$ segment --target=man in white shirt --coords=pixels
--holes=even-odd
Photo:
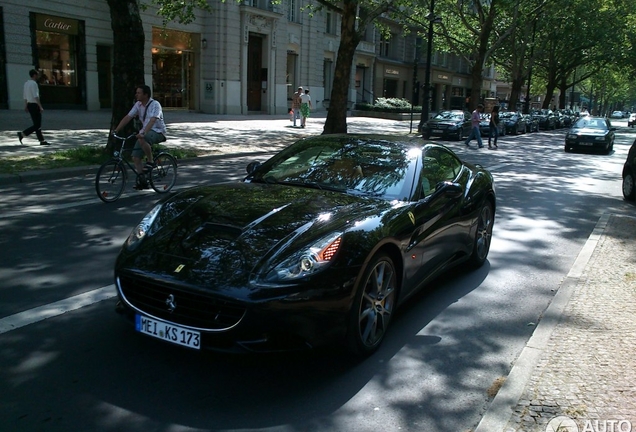
[[[23,95],[25,102],[25,111],[29,112],[30,115],[33,122],[32,126],[22,131],[17,133],[20,142],[22,145],[23,138],[35,132],[38,139],[41,145],[49,145],[48,141],[45,141],[41,130],[42,114],[43,108],[40,101],[39,92],[37,81],[39,74],[37,70],[33,69],[29,71],[30,79],[24,84]]]
[[[158,101],[151,98],[151,90],[149,86],[145,85],[141,85],[136,88],[135,96],[137,101],[129,112],[120,122],[113,132],[117,133],[134,118],[138,117],[142,125],[136,136],[137,140],[132,151],[132,156],[137,172],[146,174],[156,167],[154,163],[151,145],[165,141],[166,127],[163,117],[162,106]],[[141,160],[145,153],[147,161],[145,167],[142,167]]]

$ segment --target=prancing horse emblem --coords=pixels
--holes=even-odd
[[[165,302],[166,306],[167,304],[168,310],[171,314],[176,309],[177,305],[173,294],[170,294],[166,300]]]

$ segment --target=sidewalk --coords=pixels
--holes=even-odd
[[[636,337],[636,217],[605,215],[600,220],[545,313],[475,432],[621,432],[636,431],[636,358],[634,354]]]
[[[615,432],[636,431],[636,358],[633,354],[636,338],[636,218],[607,215],[600,220],[569,273],[558,290],[506,380],[474,432],[557,432],[557,422],[570,427],[559,432]],[[196,148],[212,157],[233,154],[264,152],[271,153],[300,138],[322,133],[325,117],[319,114],[310,118],[306,129],[293,128],[287,116],[254,115],[250,116],[222,116],[180,111],[165,111],[170,145]],[[47,147],[39,146],[34,137],[25,138],[23,147],[18,141],[16,132],[31,124],[28,115],[22,111],[0,111],[0,157],[18,154],[26,157],[81,145],[103,145],[109,129],[111,111],[44,111],[43,129],[45,137],[52,145]],[[348,132],[410,134],[410,122],[357,117],[348,117]],[[83,168],[0,177],[0,185],[22,181],[41,180],[43,175],[59,177],[84,174]]]
[[[168,144],[172,147],[192,148],[208,156],[261,152],[272,153],[302,138],[322,134],[326,113],[315,113],[308,119],[306,128],[294,127],[287,115],[224,116],[175,110],[164,110],[168,133]],[[34,134],[25,138],[21,146],[16,133],[32,124],[28,113],[20,110],[0,110],[0,157],[17,156],[29,157],[85,145],[105,145],[110,127],[111,111],[44,110],[42,132],[51,146],[40,146]],[[348,117],[348,132],[410,134],[410,122],[360,117]],[[11,176],[0,176],[0,184],[23,182],[45,178],[57,178],[66,172],[70,175],[81,175],[86,170],[77,169],[46,172],[34,172]],[[414,121],[413,131],[417,129],[418,121]]]

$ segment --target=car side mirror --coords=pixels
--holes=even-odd
[[[258,170],[258,169],[261,165],[261,163],[256,161],[249,163],[246,168],[246,171],[248,175],[253,173]]]
[[[435,191],[438,193],[442,193],[447,196],[454,197],[460,197],[463,192],[462,186],[458,183],[453,182],[449,181],[443,181],[438,183],[437,183]]]

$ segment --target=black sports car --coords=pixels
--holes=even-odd
[[[629,150],[622,172],[622,189],[625,200],[636,201],[636,139]]]
[[[567,152],[578,149],[595,150],[600,149],[608,155],[613,149],[616,127],[612,126],[609,120],[603,117],[584,116],[575,122],[566,135],[564,150]]]
[[[482,167],[462,161],[446,146],[410,141],[405,137],[365,135],[326,135],[298,141],[262,164],[250,163],[245,181],[197,187],[182,191],[159,202],[131,232],[116,261],[115,276],[119,311],[132,320],[138,332],[193,349],[268,351],[301,349],[342,341],[354,354],[368,355],[380,346],[396,308],[443,271],[463,262],[476,267],[485,262],[490,246],[496,203],[492,175]]]
[[[471,117],[471,113],[467,111],[457,110],[452,110],[448,111],[441,111],[434,117],[426,122],[423,126],[421,132],[425,140],[431,137],[439,137],[450,140],[451,139],[460,140],[464,137],[470,135],[472,126]]]

